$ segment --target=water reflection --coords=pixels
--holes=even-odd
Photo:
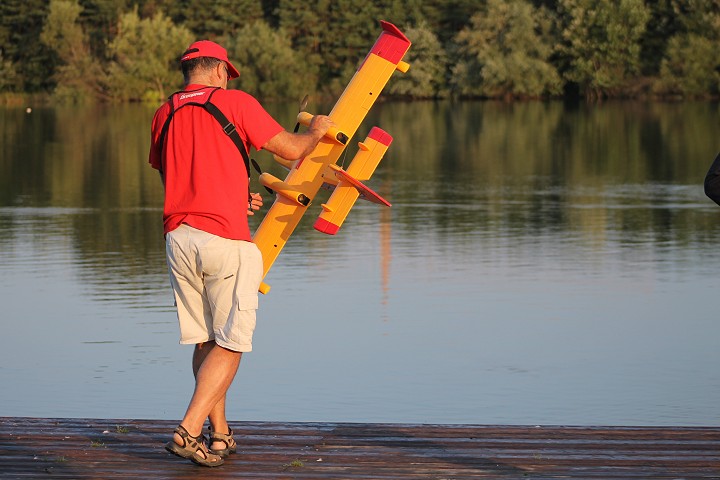
[[[379,125],[396,139],[371,184],[394,204],[391,210],[358,204],[336,238],[314,233],[309,214],[282,253],[268,280],[274,289],[262,302],[255,353],[244,358],[230,416],[237,419],[494,423],[655,424],[718,424],[720,331],[709,301],[715,291],[720,210],[703,196],[700,181],[716,153],[717,104],[610,103],[598,106],[557,103],[430,102],[378,104],[356,136],[363,139],[373,125]],[[153,110],[139,105],[89,108],[0,109],[0,281],[4,338],[0,356],[0,380],[17,388],[0,393],[4,415],[178,418],[189,389],[189,350],[177,347],[177,329],[164,265],[161,216],[162,190],[157,174],[147,164],[148,126]],[[270,105],[272,112],[287,125],[293,125],[296,105]],[[255,156],[278,176],[283,174],[262,152]]]

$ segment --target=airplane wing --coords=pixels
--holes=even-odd
[[[390,207],[390,203],[360,181],[370,178],[392,141],[392,136],[375,126],[370,132],[365,141],[359,144],[360,149],[346,171],[335,164],[330,164],[329,168],[338,180],[338,184],[327,202],[321,206],[323,210],[313,227],[320,232],[332,235],[336,234],[356,200],[361,197],[371,202]]]
[[[381,21],[382,32],[329,114],[337,129],[328,133],[308,156],[294,163],[284,181],[265,173],[260,176],[260,182],[277,193],[275,200],[255,232],[253,240],[262,253],[264,266],[264,278],[287,241],[324,182],[323,175],[330,164],[335,164],[345,148],[348,141],[355,133],[395,70],[405,72],[410,66],[401,60],[412,43],[393,23]],[[311,118],[309,114],[301,111],[297,120],[308,125]],[[270,287],[263,282],[259,292],[267,293]]]

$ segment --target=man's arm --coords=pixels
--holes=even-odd
[[[262,148],[287,160],[294,160],[303,158],[313,151],[321,139],[330,128],[335,126],[328,116],[320,115],[316,115],[313,118],[306,132],[298,134],[288,132],[284,130],[275,135],[262,146]]]

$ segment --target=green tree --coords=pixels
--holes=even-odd
[[[174,18],[173,14],[179,3],[177,0],[140,0],[136,2],[134,0],[132,5],[137,6],[139,14],[141,18],[149,18],[159,13],[163,13],[171,17],[175,23],[179,22]]]
[[[411,67],[407,73],[400,75],[395,75],[387,87],[387,94],[396,95],[414,98],[427,98],[444,97],[448,93],[445,87],[445,75],[448,61],[446,53],[436,36],[424,22],[417,26],[404,29],[406,36],[413,42],[411,47],[404,59]]]
[[[279,26],[279,10],[280,0],[261,0],[263,11],[263,18],[271,27],[276,28]]]
[[[279,25],[289,38],[293,48],[301,54],[305,61],[318,68],[323,63],[322,52],[322,46],[325,34],[325,22],[318,12],[324,12],[329,8],[330,0],[318,0],[314,5],[309,2],[302,2],[295,0],[279,0],[278,13],[278,19]]]
[[[641,73],[644,75],[653,76],[659,73],[661,62],[665,55],[667,48],[668,40],[683,28],[682,21],[683,16],[678,14],[673,5],[676,0],[659,0],[645,3],[650,11],[650,17],[648,21],[646,30],[640,41],[641,47]]]
[[[117,101],[140,100],[158,102],[182,85],[182,78],[179,72],[178,58],[193,40],[193,35],[187,28],[175,25],[170,19],[161,13],[157,13],[151,18],[141,19],[136,9],[121,16],[118,27],[118,35],[108,44],[108,52],[112,60],[109,66],[109,87],[111,96]]]
[[[57,67],[54,77],[58,83],[54,93],[59,97],[66,100],[77,101],[93,100],[104,95],[102,84],[104,77],[104,73],[100,64],[91,54],[88,43],[88,39],[78,21],[82,8],[76,0],[50,0],[50,10],[40,37],[41,42],[53,50],[62,63]]]
[[[654,91],[663,95],[676,95],[686,97],[707,97],[720,94],[720,53],[717,40],[710,39],[702,35],[686,34],[675,35],[669,40],[666,56],[662,62],[660,71],[660,75]]]
[[[700,2],[689,0],[673,0],[672,4],[674,13],[678,16],[680,27],[677,33],[668,40],[666,51],[660,66],[659,78],[655,86],[655,91],[664,95],[676,95],[686,97],[706,97],[720,94],[720,52],[717,47],[720,35],[720,1]]]
[[[327,85],[329,92],[335,95],[340,93],[357,69],[380,32],[379,15],[379,8],[371,2],[358,2],[354,0],[335,0],[330,3],[329,17],[335,20],[327,25],[324,43],[324,62],[321,66],[321,74],[330,80]]]
[[[263,19],[263,8],[260,0],[216,0],[209,2],[205,0],[178,0],[169,3],[166,7],[166,12],[176,24],[185,26],[199,39],[206,39],[217,40],[235,35],[241,27]]]
[[[13,62],[5,59],[0,49],[0,92],[6,91],[10,91],[15,85],[18,79],[17,71]]]
[[[482,10],[487,2],[483,0],[424,0],[420,9],[419,14],[427,21],[430,27],[435,32],[443,46],[451,43],[455,35],[470,24],[470,19],[477,13]]]
[[[419,25],[424,24],[425,29],[432,31],[432,27],[430,26],[426,16],[429,9],[427,0],[374,0],[378,10],[377,20],[385,20],[398,26],[407,25]],[[433,33],[437,38],[437,33]]]
[[[707,29],[713,27],[713,17],[720,14],[720,1],[716,0],[668,0],[672,15],[676,17],[677,29],[677,33],[694,33],[715,36],[714,32]]]
[[[649,8],[641,0],[559,0],[559,14],[562,19],[562,44],[559,51],[566,57],[568,66],[565,75],[566,79],[577,84],[587,98],[597,98],[620,95],[626,93],[626,89],[640,69],[640,42],[650,16]]]
[[[244,48],[260,53],[259,44],[284,59],[299,58],[298,64],[274,68],[278,62],[262,60],[274,72],[292,72],[279,80],[255,67],[247,59],[248,78],[264,96],[275,97],[285,88],[284,96],[293,97],[299,93],[290,78],[306,77],[302,91],[320,90],[333,98],[342,90],[379,32],[378,19],[388,20],[398,26],[411,25],[405,33],[416,37],[406,61],[412,65],[410,71],[389,84],[387,93],[415,97],[441,96],[448,88],[461,95],[533,97],[557,93],[561,85],[591,98],[633,95],[648,92],[675,96],[700,97],[720,95],[720,63],[714,50],[720,39],[720,0],[331,0],[245,0],[205,2],[190,0],[2,0],[0,10],[0,91],[34,92],[53,91],[58,96],[76,99],[112,97],[119,100],[135,100],[144,97],[160,98],[179,85],[179,76],[174,72],[176,55],[193,40],[209,38],[224,44],[242,37]],[[176,29],[192,34],[177,40]],[[264,36],[252,40],[245,37],[249,32]],[[554,18],[552,33],[547,21]]]
[[[43,43],[38,41],[49,10],[49,0],[1,0],[0,5],[0,45],[3,51],[3,57],[14,65],[14,69],[17,75],[17,83],[12,89],[17,91],[30,92],[37,92],[51,89],[54,83],[52,76],[57,60],[52,50]]]
[[[379,34],[379,8],[371,2],[358,2],[354,0],[320,0],[314,4],[295,0],[280,0],[280,25],[291,39],[293,47],[310,63],[318,68],[323,91],[334,96],[340,92],[366,54],[373,41]]]
[[[79,21],[88,38],[91,51],[94,56],[98,58],[103,58],[107,44],[116,34],[119,16],[128,9],[129,0],[79,0],[79,3],[82,8],[80,15]]]
[[[227,43],[228,53],[234,64],[241,72],[239,83],[244,91],[263,99],[300,99],[303,95],[315,92],[317,76],[315,67],[309,63],[297,52],[292,48],[290,40],[282,29],[274,30],[265,22],[259,21],[242,28],[235,37],[230,38]]]
[[[459,59],[453,70],[452,85],[458,95],[494,97],[537,97],[547,94],[558,94],[561,89],[560,75],[549,61],[552,51],[552,40],[549,33],[551,23],[543,9],[539,10],[524,0],[488,0],[487,9],[473,16],[469,26],[456,35]]]

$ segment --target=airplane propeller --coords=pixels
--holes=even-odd
[[[309,98],[309,95],[305,95],[302,100],[299,107],[299,112],[300,112],[304,111],[307,106]],[[297,133],[299,129],[300,125],[300,122],[297,122],[294,128],[293,133]]]
[[[260,176],[263,173],[261,168],[257,162],[253,159],[251,159],[251,162],[254,168]],[[276,193],[271,189],[266,186],[264,186],[268,193],[272,195]]]

